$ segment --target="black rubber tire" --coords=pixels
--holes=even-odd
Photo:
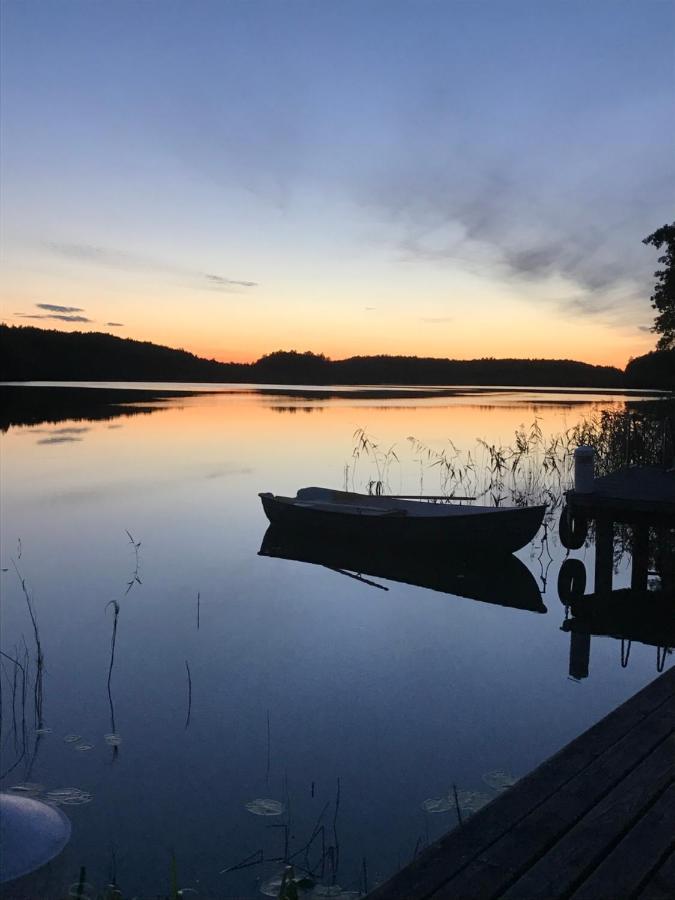
[[[586,517],[578,513],[571,515],[566,505],[561,512],[559,523],[559,534],[562,545],[567,549],[573,550],[580,549],[584,544],[588,530],[588,523]]]
[[[587,576],[584,564],[581,560],[569,558],[564,561],[560,569],[558,576],[557,584],[559,599],[566,606],[570,606],[573,602],[582,598],[585,592]]]

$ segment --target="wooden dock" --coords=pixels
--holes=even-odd
[[[672,563],[675,552],[675,470],[644,466],[628,468],[594,480],[593,490],[589,492],[568,491],[565,495],[566,504],[559,521],[560,542],[568,549],[580,549],[586,538],[588,520],[595,520],[595,593],[606,593],[612,591],[612,577],[614,562],[614,524],[628,525],[632,533],[631,557],[632,561],[631,587],[638,591],[647,589],[650,552],[650,532],[656,532],[658,545],[657,554],[663,588],[675,594],[675,574]]]
[[[566,493],[566,499],[571,511],[584,513],[590,518],[607,518],[612,521],[633,524],[661,525],[673,527],[675,523],[675,471],[652,466],[630,467],[595,479],[593,492],[581,493],[573,490]]]
[[[573,900],[673,900],[675,896],[675,666],[662,675],[463,824],[422,852],[414,861],[368,895],[369,900],[497,900],[551,900],[558,897]]]

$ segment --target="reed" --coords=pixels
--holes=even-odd
[[[44,654],[43,654],[39,628],[33,600],[27,587],[26,582],[15,560],[11,560],[18,578],[28,611],[33,630],[36,655],[35,665],[34,696],[35,725],[38,729],[42,727]],[[21,540],[18,544],[19,552],[19,559],[21,554]]]
[[[186,658],[185,664],[187,679],[187,707],[186,718],[184,727],[186,731],[190,724],[192,701],[192,682],[189,664]]]
[[[507,502],[513,505],[548,504],[547,521],[551,522],[553,515],[562,505],[565,491],[573,484],[574,449],[582,445],[594,447],[596,457],[596,474],[601,476],[631,465],[675,465],[675,402],[664,400],[618,411],[603,411],[558,434],[545,435],[537,418],[526,428],[516,429],[512,443],[500,444],[478,439],[472,448],[461,449],[450,438],[440,447],[433,447],[413,436],[407,438],[409,459],[402,459],[393,446],[385,448],[362,427],[354,433],[351,462],[345,465],[345,489],[376,494],[391,493],[390,482],[394,465],[398,465],[400,481],[409,478],[409,468],[416,469],[420,495],[431,494],[459,502],[474,498],[479,504],[499,506]]]

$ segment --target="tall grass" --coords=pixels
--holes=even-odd
[[[631,465],[675,465],[675,402],[659,401],[620,411],[606,411],[582,421],[570,429],[551,435],[544,435],[538,418],[527,428],[516,429],[512,443],[500,444],[478,439],[472,448],[459,448],[450,438],[440,447],[431,446],[413,436],[407,437],[408,456],[404,458],[395,445],[386,447],[361,427],[354,433],[351,460],[345,466],[345,489],[378,494],[391,494],[394,469],[400,483],[411,481],[411,470],[415,475],[420,495],[438,495],[448,499],[470,497],[480,504],[497,506],[507,503],[518,505],[548,503],[549,516],[562,505],[565,491],[573,486],[574,449],[580,446],[592,446],[596,452],[596,476],[602,476]]]
[[[355,445],[352,451],[352,463],[346,467],[346,487],[353,490],[366,489],[368,493],[390,494],[394,465],[400,481],[410,481],[409,470],[416,472],[417,488],[421,496],[432,494],[450,499],[471,497],[479,504],[498,506],[506,502],[518,505],[546,502],[553,509],[560,504],[564,490],[571,485],[574,443],[570,432],[546,438],[536,420],[529,429],[517,429],[512,445],[495,444],[479,439],[472,449],[461,449],[450,439],[440,448],[431,446],[413,436],[407,437],[408,458],[398,454],[395,446],[382,448],[378,441],[360,429],[354,435]]]
[[[596,475],[604,475],[626,466],[641,465],[659,465],[670,467],[675,466],[675,401],[664,400],[645,404],[619,412],[605,411],[580,423],[570,431],[575,446],[583,445],[592,446],[596,452]]]

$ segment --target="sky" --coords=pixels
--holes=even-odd
[[[570,358],[620,366],[655,346],[650,298],[657,253],[641,239],[675,217],[675,2],[671,0],[441,0],[134,0],[41,0],[2,0],[0,79],[0,260],[2,267],[2,322],[71,330],[97,330],[173,346],[219,360],[249,361],[279,349],[313,350],[335,358],[380,353],[463,358],[502,356]]]

